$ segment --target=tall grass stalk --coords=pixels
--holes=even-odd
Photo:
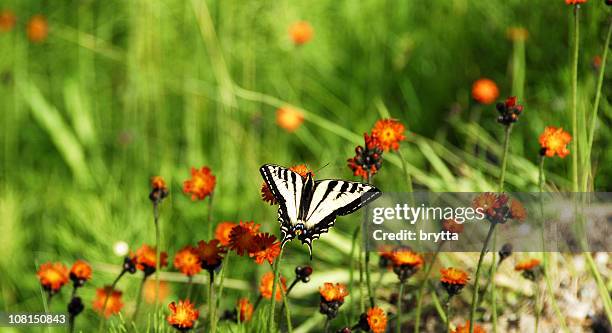
[[[574,22],[573,31],[573,48],[571,74],[571,102],[570,117],[572,130],[572,134],[575,139],[571,141],[572,151],[572,192],[578,192],[578,161],[579,157],[578,150],[578,139],[580,136],[578,132],[577,112],[578,76],[579,41],[579,15],[580,5],[574,5],[573,12],[573,24]]]
[[[397,304],[397,320],[396,333],[401,333],[402,317],[402,300],[404,293],[404,287],[405,283],[404,281],[400,281],[399,292]]]
[[[159,309],[159,295],[160,281],[160,277],[161,261],[160,263],[161,255],[161,247],[160,241],[161,235],[159,221],[159,204],[156,200],[153,205],[154,211],[155,237],[156,255],[155,283],[155,313],[157,313]],[[143,278],[143,285],[145,280],[147,278]]]
[[[214,272],[212,269],[209,273],[209,277],[208,300],[208,305],[209,321],[210,323],[209,328],[210,328],[209,332],[212,333],[216,332],[216,325],[217,323],[215,311],[216,306],[214,291]]]
[[[350,254],[349,273],[349,290],[353,291],[354,283],[355,260],[354,259],[357,239],[360,234],[360,226],[357,226],[353,234],[352,238]],[[349,322],[353,322],[354,310],[352,305],[349,309],[349,317],[348,315]],[[356,264],[359,265],[359,257]]]
[[[469,318],[470,323],[470,328],[469,333],[473,333],[475,324],[474,318],[478,301],[479,281],[482,264],[484,256],[486,255],[488,244],[494,232],[497,223],[491,222],[491,224],[480,254],[477,266],[474,282],[474,288]]]
[[[134,312],[132,316],[132,321],[134,322],[137,320],[142,301],[143,295],[142,296],[144,285],[148,277],[149,276],[144,275],[143,278],[140,283],[138,291],[137,296],[136,304]],[[157,293],[155,296],[158,297]]]
[[[283,308],[284,310],[287,323],[287,331],[288,333],[292,333],[293,331],[291,319],[291,315],[290,308],[287,295],[289,291],[285,292],[281,290],[281,291],[283,302]]]
[[[366,281],[367,292],[370,305],[371,308],[375,306],[374,296],[371,283],[370,268],[370,252],[368,247],[367,238],[368,240],[367,229],[368,231],[367,224],[368,210],[366,205],[366,210],[364,214],[362,229],[362,243],[364,254],[365,261],[364,266]],[[366,183],[370,183],[372,176],[368,170],[367,174]]]

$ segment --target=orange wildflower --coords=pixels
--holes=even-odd
[[[121,298],[122,292],[118,290],[113,290],[109,285],[104,288],[97,289],[96,293],[96,297],[93,302],[93,309],[102,314],[103,309],[104,311],[103,315],[107,318],[114,314],[118,313],[122,309],[123,305]],[[106,302],[106,307],[104,307]]]
[[[48,23],[45,17],[41,15],[34,15],[29,21],[27,25],[27,35],[30,41],[36,43],[41,42],[45,40],[48,34]]]
[[[392,266],[392,259],[393,255],[394,247],[393,247],[389,245],[384,245],[380,247],[379,246],[378,250],[380,258],[379,261],[379,267],[384,268],[391,268]]]
[[[183,301],[179,300],[178,304],[174,302],[171,302],[168,307],[171,313],[168,315],[167,320],[169,324],[178,330],[183,331],[193,328],[195,323],[199,316],[199,312],[192,303],[188,300]]]
[[[308,22],[304,21],[299,21],[290,26],[289,30],[289,34],[291,38],[295,45],[302,45],[306,43],[312,39],[314,32],[313,28]]]
[[[469,333],[470,329],[470,321],[466,321],[465,325],[458,325],[456,329],[451,332],[452,333]],[[473,332],[476,333],[486,333],[486,330],[481,326],[475,323]]]
[[[510,201],[510,212],[511,218],[516,220],[519,221],[523,221],[526,219],[527,215],[526,209],[524,207],[521,202],[515,199],[514,199]]]
[[[174,259],[174,267],[184,274],[188,276],[192,276],[197,274],[202,270],[199,254],[197,249],[190,245],[187,245],[177,252]]]
[[[274,278],[274,272],[268,272],[263,275],[260,284],[259,289],[261,296],[267,299],[271,299],[272,295],[273,284]],[[282,297],[281,290],[282,288],[282,292],[285,293],[287,289],[286,282],[286,278],[280,276],[280,284],[277,283],[275,299],[276,301],[280,301]]]
[[[276,241],[276,237],[268,233],[260,233],[255,236],[254,241],[255,247],[254,245],[253,251],[249,253],[249,256],[253,258],[257,264],[263,264],[264,261],[268,261],[272,265],[277,256],[279,256],[280,252],[280,242]]]
[[[347,287],[343,284],[337,283],[335,284],[327,282],[321,287],[319,289],[320,294],[323,299],[328,302],[333,302],[335,301],[344,302],[344,298],[349,295]]]
[[[474,82],[472,89],[472,96],[474,100],[481,104],[487,105],[492,103],[496,101],[499,96],[499,90],[495,82],[490,79],[486,78],[481,78]]]
[[[441,276],[440,281],[442,285],[446,290],[449,296],[449,297],[458,294],[466,285],[469,278],[468,274],[464,271],[451,267],[440,270]]]
[[[183,192],[186,194],[191,194],[191,199],[194,200],[198,199],[203,200],[213,192],[216,184],[216,178],[208,167],[202,167],[198,169],[191,167],[191,178],[184,181],[183,186]]]
[[[148,275],[152,274],[156,268],[156,248],[151,247],[145,243],[137,250],[135,255],[133,255],[133,259],[136,264],[136,268],[143,271]],[[164,267],[167,266],[167,252],[160,252],[160,267]]]
[[[235,251],[238,255],[242,255],[253,252],[256,248],[255,237],[259,229],[260,225],[253,222],[248,222],[244,223],[241,221],[239,225],[235,226],[230,233],[230,248]]]
[[[261,188],[261,196],[263,201],[269,203],[273,205],[277,204],[276,200],[274,196],[268,186],[264,181]],[[314,178],[314,173],[304,164],[299,164],[289,168],[290,170],[299,174],[303,177],[306,177],[308,173],[311,173]]]
[[[239,315],[240,321],[241,322],[246,322],[250,320],[251,320],[254,311],[254,307],[247,298],[242,298],[238,300],[237,305],[237,311]]]
[[[399,149],[399,143],[407,138],[404,135],[405,130],[405,126],[400,122],[394,119],[383,119],[376,122],[372,130],[372,134],[378,138],[384,151],[395,150],[395,151]]]
[[[565,3],[568,5],[578,5],[583,4],[587,2],[587,0],[565,0]]]
[[[58,262],[54,263],[46,263],[41,265],[37,273],[38,278],[43,288],[47,291],[51,293],[55,293],[59,291],[61,287],[68,283],[69,279],[69,272],[66,266],[61,263]]]
[[[448,231],[452,233],[462,233],[464,229],[464,225],[456,222],[456,221],[451,219],[447,219],[442,222],[442,228],[444,231]]]
[[[387,317],[385,312],[381,308],[377,307],[372,307],[367,312],[367,322],[371,331],[374,333],[384,333],[386,329],[387,323]]]
[[[530,259],[520,262],[515,266],[515,270],[517,271],[521,271],[532,270],[540,264],[540,260],[536,259]]]
[[[153,178],[152,176],[151,183],[152,189],[159,190],[167,190],[167,186],[165,180],[160,176],[154,176]]]
[[[391,259],[393,263],[393,270],[396,274],[401,282],[403,282],[410,277],[420,269],[424,263],[423,257],[408,248],[399,248],[394,250]]]
[[[223,223],[218,224],[215,231],[215,238],[219,241],[222,246],[226,246],[227,247],[230,243],[230,238],[231,232],[234,226],[238,225],[237,224],[232,222],[221,222]]]
[[[168,189],[165,180],[160,176],[154,176],[151,180],[151,185],[152,189],[149,195],[149,199],[155,203],[159,203],[162,200],[168,196]]]
[[[152,279],[147,279],[143,287],[143,294],[145,301],[149,304],[154,304],[156,301],[156,287],[157,289],[156,281]],[[157,294],[158,301],[161,302],[165,300],[169,296],[170,292],[169,284],[164,281],[160,281],[159,286],[159,290]]]
[[[382,166],[382,154],[384,150],[380,141],[373,132],[371,136],[364,132],[365,147],[361,146],[357,146],[355,149],[355,156],[347,160],[348,166],[353,172],[354,176],[358,176],[366,180],[370,176],[375,175]]]
[[[505,205],[507,201],[507,197],[504,195],[499,195],[499,196],[495,194],[490,192],[486,192],[479,195],[473,200],[472,205],[475,208],[482,208],[485,214],[491,216],[495,215],[497,209]]]
[[[9,10],[4,10],[0,12],[0,32],[8,32],[12,30],[16,23],[16,18],[13,12]]]
[[[284,129],[289,132],[293,132],[299,128],[303,122],[304,118],[302,112],[292,107],[287,106],[277,109],[276,114],[276,122],[278,126]]]
[[[570,152],[567,148],[567,146],[570,142],[572,138],[570,134],[561,128],[557,128],[552,126],[547,126],[544,131],[539,137],[539,141],[541,148],[541,156],[552,157],[556,155],[562,158],[566,157]]]
[[[202,240],[198,242],[198,251],[201,262],[202,267],[207,270],[211,271],[219,267],[221,264],[223,257],[222,255],[225,253],[225,249],[219,246],[220,242],[216,238],[207,242]]]
[[[90,265],[86,262],[81,260],[77,260],[71,268],[69,276],[75,285],[80,287],[87,281],[91,279],[92,275],[92,269]]]

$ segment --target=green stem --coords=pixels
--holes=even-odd
[[[292,333],[293,332],[292,327],[291,316],[290,309],[287,296],[288,292],[286,293],[281,290],[281,292],[283,300],[283,306],[286,317],[287,325],[287,329],[288,333]]]
[[[449,333],[450,331],[451,312],[451,300],[452,296],[450,295],[449,294],[446,304],[446,315],[447,319],[446,322],[446,333]]]
[[[160,239],[161,237],[160,233],[159,218],[159,213],[158,204],[156,201],[154,204],[154,215],[155,229],[156,255],[155,286],[155,314],[157,314],[159,309],[159,291],[160,285],[161,253]]]
[[[134,312],[132,316],[132,320],[134,323],[137,319],[142,300],[142,294],[144,285],[148,276],[144,275],[139,286],[137,297],[136,304]]]
[[[360,233],[360,226],[357,226],[353,234],[352,238],[350,254],[349,275],[349,290],[353,291],[354,283],[354,276],[355,264],[354,257],[357,240]],[[353,308],[352,305],[349,309],[349,322],[353,322]],[[357,262],[358,266],[360,261],[358,258]]]
[[[216,325],[217,323],[215,311],[214,288],[214,271],[210,270],[212,271],[209,271],[209,278],[208,301],[208,305],[209,309],[208,309],[210,324],[210,331],[208,331],[212,333],[216,332]]]
[[[474,283],[474,289],[471,306],[469,319],[471,324],[470,325],[470,332],[468,333],[473,333],[475,324],[474,317],[475,317],[476,307],[478,303],[478,297],[479,281],[482,263],[485,255],[487,251],[487,247],[493,233],[495,229],[496,223],[491,223],[490,227],[481,251],[480,254],[477,266]]]
[[[187,289],[187,293],[185,299],[190,301],[193,288],[193,276],[189,276],[188,278]]]
[[[219,308],[220,306],[221,299],[223,298],[224,284],[225,277],[226,273],[224,273],[228,270],[229,264],[229,260],[231,256],[231,252],[228,251],[224,259],[223,267],[220,273],[219,284],[218,288],[219,288],[216,307]]]
[[[368,214],[368,210],[366,205],[366,210],[364,214],[362,225],[362,241],[365,259],[364,270],[365,270],[366,282],[367,291],[370,304],[370,308],[375,306],[374,295],[371,284],[370,267],[370,252],[368,248],[367,237],[368,237],[367,232],[368,228],[366,226]],[[372,177],[369,171],[367,173],[366,183],[370,183]]]
[[[578,192],[578,138],[580,137],[578,132],[577,117],[578,71],[579,45],[579,12],[580,6],[575,4],[573,12],[574,18],[573,54],[571,73],[571,118],[572,134],[575,139],[571,141],[572,149],[572,192]]]
[[[415,316],[415,323],[414,332],[419,333],[420,329],[420,322],[422,310],[422,303],[425,289],[429,276],[434,265],[437,257],[439,253],[444,242],[442,240],[439,244],[431,259],[431,261],[425,270],[425,274],[417,292],[417,302]]]
[[[512,124],[506,126],[503,147],[503,152],[501,166],[501,170],[499,180],[499,184],[498,188],[500,193],[504,191],[504,184],[506,171],[507,159],[508,157],[510,136],[512,129]]]
[[[280,253],[275,262],[274,267],[274,276],[272,288],[272,292],[270,302],[269,319],[268,317],[269,322],[268,331],[270,332],[274,331],[275,306],[276,300],[276,293],[279,277],[279,273],[283,252],[282,247]]]
[[[492,331],[495,333],[497,332],[497,323],[498,319],[497,312],[496,289],[496,285],[495,278],[497,266],[496,251],[493,251],[492,255],[493,255],[490,272],[490,278],[489,276],[491,288],[492,320]],[[496,234],[494,238],[493,244],[495,244]]]
[[[403,170],[405,174],[407,186],[407,190],[410,194],[409,193],[410,197],[409,198],[412,205],[414,204],[413,189],[413,183],[411,175],[408,171],[407,167],[407,163],[400,149],[397,150],[397,151],[401,161]]]
[[[591,118],[591,122],[588,135],[588,143],[586,149],[585,162],[589,162],[591,154],[594,138],[598,116],[598,112],[600,101],[602,88],[606,65],[609,46],[612,34],[612,20],[611,18],[607,34],[602,57],[601,67],[599,70],[595,99]],[[584,173],[583,186],[583,192],[587,192],[587,177],[590,172],[590,166],[587,170],[589,171]]]
[[[402,300],[404,292],[404,282],[400,280],[399,293],[397,305],[397,320],[396,333],[401,333],[402,315]]]
[[[592,257],[591,252],[585,252],[584,255],[590,270],[596,281],[600,295],[602,299],[604,307],[608,321],[612,323],[612,303],[610,295],[606,286],[600,274]]]
[[[210,196],[209,197],[208,207],[207,218],[207,232],[208,238],[210,241],[213,237],[212,216],[212,208],[214,192],[211,192]]]
[[[534,281],[535,288],[534,297],[535,317],[535,333],[538,333],[540,314],[541,309],[540,306],[540,301],[539,292],[540,294],[539,287],[539,283],[536,281]]]
[[[123,269],[111,285],[110,290],[110,292],[114,291],[116,286],[119,281],[127,271],[127,270]],[[106,308],[107,308],[110,295],[106,293],[106,295],[101,312],[103,318],[105,315]],[[105,321],[104,319],[100,321],[98,328],[98,333],[102,333],[105,326],[106,320]]]
[[[326,316],[326,319],[324,323],[324,328],[323,332],[326,333],[330,332],[329,331],[330,321],[329,317]]]

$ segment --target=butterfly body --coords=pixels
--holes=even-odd
[[[382,194],[376,187],[368,184],[339,180],[314,180],[311,172],[304,177],[288,169],[277,165],[267,164],[259,168],[262,176],[279,204],[278,217],[281,226],[282,240],[282,246],[295,237],[308,246],[312,257],[312,240],[319,238],[321,234],[327,232],[333,226],[338,215],[348,215],[377,198]]]

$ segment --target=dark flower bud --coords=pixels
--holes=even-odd
[[[345,327],[340,329],[336,332],[339,333],[350,333],[352,332],[351,328],[347,327]]]
[[[507,258],[512,254],[513,248],[512,244],[508,243],[505,243],[499,251],[498,253],[499,255],[499,263],[500,263]]]
[[[304,283],[306,283],[310,281],[310,275],[311,275],[313,271],[312,267],[308,266],[297,266],[295,270],[296,276],[296,278]]]
[[[128,256],[127,256],[124,258],[123,269],[131,274],[134,274],[136,271],[136,264],[134,258],[132,258]]]
[[[84,310],[84,306],[81,298],[77,296],[73,297],[67,307],[68,312],[72,317],[76,317],[79,314]]]

